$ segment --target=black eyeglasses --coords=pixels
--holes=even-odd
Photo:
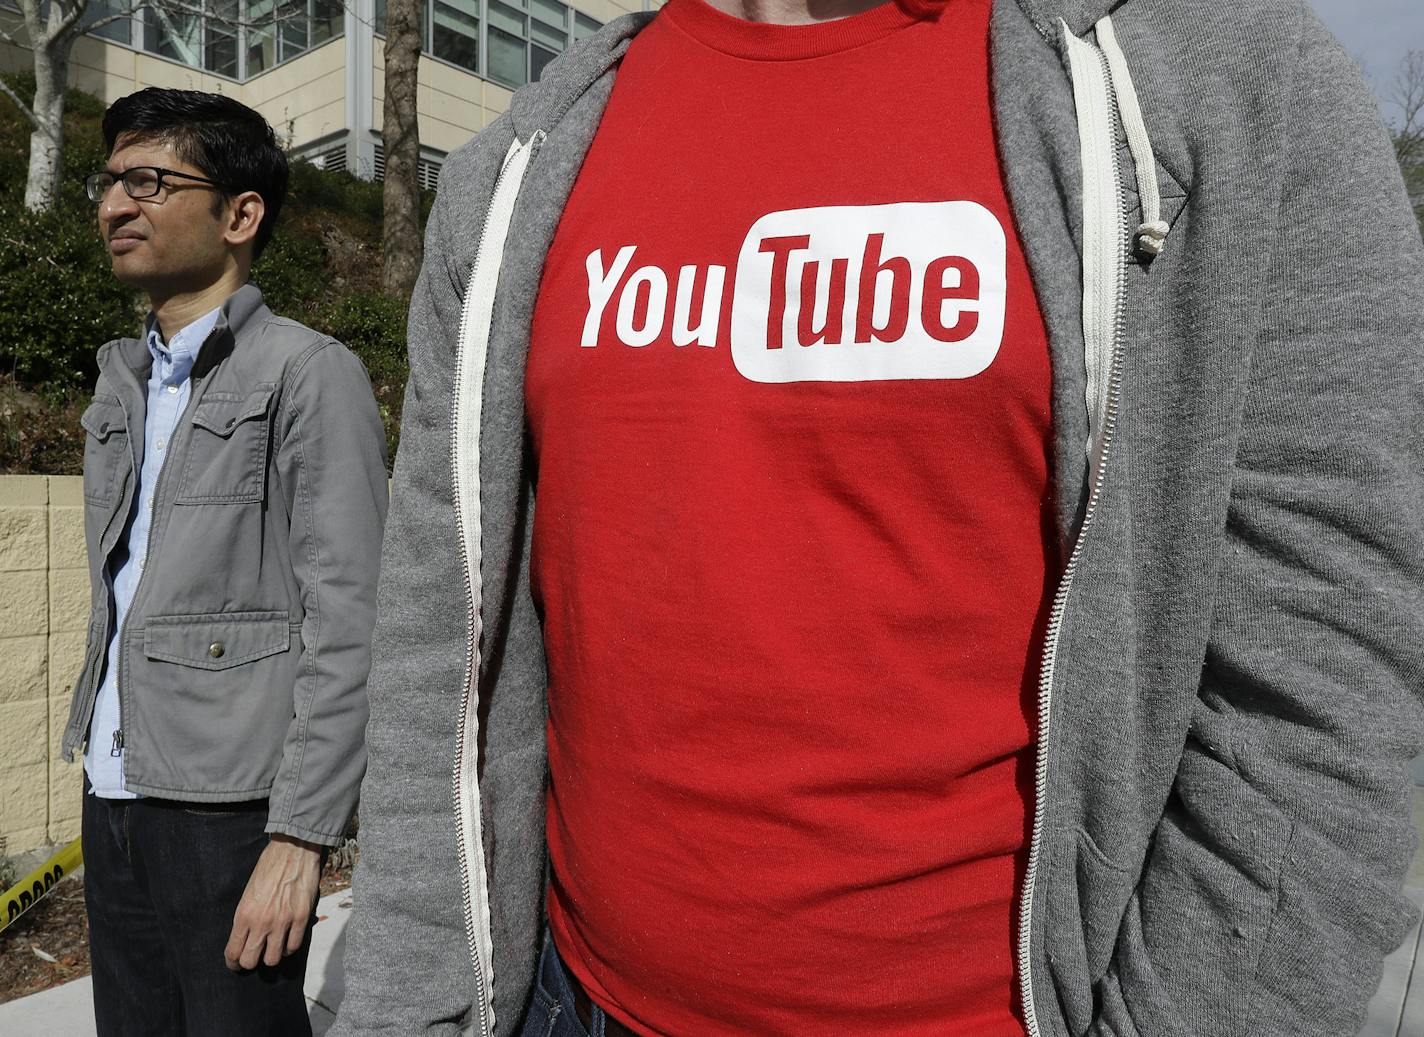
[[[115,182],[121,182],[127,195],[135,200],[155,197],[164,189],[164,177],[180,177],[224,189],[230,189],[227,185],[196,175],[159,167],[138,166],[130,168],[119,174],[103,171],[90,174],[84,180],[86,194],[89,200],[96,203],[102,201]]]

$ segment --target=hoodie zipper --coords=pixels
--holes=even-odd
[[[490,1037],[494,1032],[492,933],[478,785],[478,726],[477,693],[482,608],[479,460],[483,384],[500,263],[524,171],[546,135],[540,129],[524,144],[513,140],[498,174],[482,226],[463,306],[457,346],[457,366],[451,430],[454,500],[469,614],[464,672],[458,718],[458,737],[452,777],[452,794],[458,818],[457,845],[467,943],[476,975],[477,1037]]]
[[[1050,720],[1057,654],[1069,595],[1087,537],[1097,511],[1118,414],[1122,383],[1122,331],[1125,281],[1129,251],[1125,192],[1116,151],[1112,81],[1106,59],[1096,46],[1074,37],[1065,25],[1061,26],[1069,53],[1080,124],[1085,180],[1085,318],[1109,329],[1106,342],[1098,341],[1085,324],[1086,363],[1090,385],[1089,422],[1103,409],[1097,428],[1090,428],[1089,457],[1092,466],[1088,502],[1052,603],[1040,670],[1034,812],[1030,848],[1021,897],[1018,948],[1020,994],[1028,1037],[1041,1037],[1042,1033],[1034,1004],[1032,962],[1033,903],[1041,856],[1048,779]],[[1091,210],[1090,191],[1102,191],[1097,208],[1111,195],[1116,225],[1112,252],[1089,251],[1088,241],[1108,214]],[[1107,345],[1106,373],[1103,369],[1102,346]]]

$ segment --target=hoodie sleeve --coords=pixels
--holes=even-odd
[[[1424,249],[1375,105],[1353,63],[1315,17],[1306,11],[1290,119],[1285,131],[1279,216],[1269,260],[1226,527],[1226,539],[1200,693],[1173,790],[1100,995],[1094,1037],[1240,1034],[1226,1019],[1249,1020],[1249,1033],[1347,1037],[1358,1032],[1386,955],[1396,947],[1418,914],[1400,889],[1416,841],[1410,818],[1410,762],[1422,744],[1424,663]],[[1246,860],[1240,846],[1262,825],[1281,832],[1279,860]],[[1245,921],[1232,905],[1255,888],[1266,891],[1264,912]],[[1228,964],[1203,949],[1235,945],[1243,951]],[[1261,803],[1260,816],[1233,814],[1231,803]]]
[[[424,261],[411,302],[407,334],[410,368],[382,558],[369,683],[368,768],[361,788],[359,858],[353,885],[355,909],[347,931],[344,997],[332,1037],[363,1035],[456,1035],[470,1013],[475,995],[475,975],[465,929],[453,777],[469,615],[452,488],[450,420],[463,292],[462,257],[482,215],[453,200],[486,197],[499,159],[489,168],[494,147],[480,147],[501,133],[493,127],[449,159],[426,230]]]

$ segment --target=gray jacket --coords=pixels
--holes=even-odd
[[[1355,1034],[1384,959],[1413,921],[1400,884],[1412,851],[1408,766],[1424,735],[1424,457],[1424,249],[1375,108],[1354,66],[1301,0],[995,0],[991,43],[996,119],[1011,201],[1049,331],[1054,377],[1055,479],[1064,560],[1043,667],[1033,839],[1019,921],[1019,970],[1029,1033],[1101,1037],[1216,1037]],[[411,372],[374,645],[361,855],[346,957],[346,998],[333,1034],[516,1034],[530,995],[543,912],[546,677],[540,627],[527,582],[533,493],[524,433],[523,372],[543,260],[609,94],[620,54],[649,15],[629,15],[569,52],[445,167],[410,321]]]
[[[331,846],[340,843],[366,763],[361,736],[367,719],[366,685],[375,603],[376,561],[387,505],[384,435],[366,372],[344,345],[267,310],[256,287],[247,284],[230,298],[194,362],[191,394],[155,487],[148,562],[121,632],[118,686],[128,788],[144,795],[209,803],[270,797],[268,830]],[[95,399],[85,413],[85,523],[93,601],[83,670],[77,679],[62,748],[69,759],[86,738],[116,614],[108,559],[125,526],[142,457],[150,352],[138,339],[122,339],[101,347]]]

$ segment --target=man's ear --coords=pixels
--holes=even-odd
[[[254,191],[246,191],[233,198],[227,207],[227,224],[224,230],[224,241],[235,247],[250,243],[254,240],[265,214],[265,204],[260,194]]]

